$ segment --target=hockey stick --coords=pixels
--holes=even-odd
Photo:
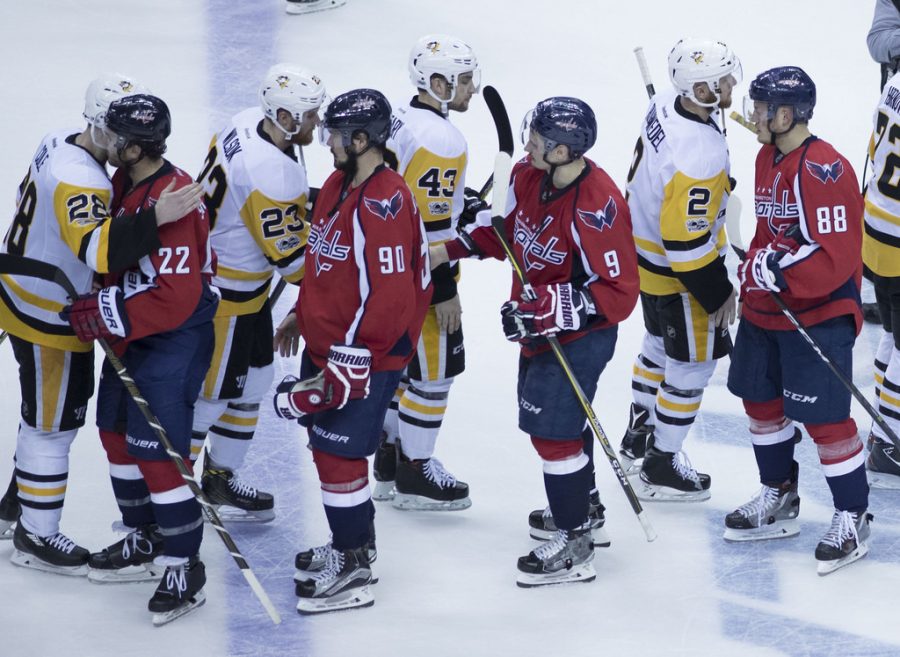
[[[830,359],[814,336],[809,333],[807,328],[804,324],[785,302],[778,292],[770,291],[771,296],[782,312],[789,320],[804,339],[824,363],[866,411],[873,420],[884,432],[897,449],[900,450],[900,439],[887,423],[882,416],[869,402],[848,376]],[[743,245],[740,228],[740,214],[726,212],[726,229],[731,246],[743,261],[746,257],[746,250]]]
[[[506,203],[512,164],[513,140],[508,117],[502,102],[498,94],[497,99],[505,121],[497,121],[500,152],[496,155],[493,180],[497,183],[493,188],[492,203],[492,226],[506,255],[523,287],[523,295],[530,300],[535,300],[537,296],[527,279],[525,270],[517,258],[506,236],[504,228]],[[650,543],[656,539],[657,535],[645,513],[596,415],[556,337],[550,334],[546,339],[569,382],[583,410],[594,433],[599,441],[624,492],[645,533],[647,539]],[[505,132],[501,133],[500,127],[505,125]]]
[[[159,420],[155,416],[119,357],[112,350],[104,340],[97,341],[136,405],[174,463],[185,482],[199,503],[208,522],[215,529],[253,591],[274,623],[279,624],[282,619],[246,560],[238,549],[229,532],[225,529],[217,512],[207,499],[194,477],[192,472],[185,463],[181,454],[175,450]],[[34,259],[6,254],[0,254],[0,272],[9,274],[32,277],[52,282],[60,286],[73,301],[79,297],[78,293],[63,271],[52,264]]]
[[[505,151],[507,146],[510,157],[513,150],[513,142],[511,124],[503,101],[496,89],[492,86],[488,85],[483,89],[482,94],[490,112],[496,128],[501,151]],[[479,193],[479,197],[484,200],[492,190],[494,177],[494,173],[492,173],[482,187]],[[508,139],[509,144],[505,144]]]
[[[280,278],[273,291],[269,298],[270,307],[274,307],[286,287],[286,281],[284,278]]]

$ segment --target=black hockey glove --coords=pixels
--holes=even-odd
[[[464,208],[459,218],[458,228],[461,229],[470,224],[475,222],[475,219],[478,212],[489,208],[489,204],[481,198],[476,190],[467,187],[464,191]]]

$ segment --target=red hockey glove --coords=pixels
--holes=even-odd
[[[278,385],[273,401],[277,416],[287,419],[299,419],[305,415],[335,408],[342,408],[348,401],[365,398],[369,393],[369,384],[371,357],[369,350],[363,347],[348,345],[335,345],[331,348],[325,369],[314,377],[300,381],[293,377],[287,377]]]
[[[321,410],[326,403],[324,371],[314,377],[301,381],[293,376],[286,376],[277,387],[273,400],[276,414],[280,417],[286,419],[299,419],[308,414]]]
[[[113,345],[130,334],[130,325],[125,308],[125,300],[121,289],[114,287],[102,288],[98,293],[81,296],[60,312],[60,317],[69,322],[80,341],[85,342],[102,339]]]
[[[738,274],[743,292],[759,290],[774,292],[779,292],[787,288],[787,284],[778,262],[779,255],[771,247],[749,250],[746,258],[738,270]]]
[[[516,302],[512,301],[506,302],[501,308],[501,317],[506,338],[511,341],[520,341],[526,338],[550,335],[563,331],[576,331],[585,325],[589,315],[594,313],[593,305],[585,292],[574,288],[571,283],[549,285],[539,285],[534,288],[537,298],[533,301]]]
[[[786,228],[782,228],[770,245],[771,249],[775,251],[777,259],[780,259],[783,255],[796,253],[800,247],[810,244],[802,232],[799,222]]]

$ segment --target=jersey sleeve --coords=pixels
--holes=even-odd
[[[280,275],[289,282],[298,283],[304,274],[305,252],[309,235],[309,225],[306,219],[307,192],[293,199],[282,201],[269,197],[259,190],[252,190],[240,211],[242,220],[268,262],[277,269]]]
[[[723,304],[732,290],[723,260],[720,256],[719,249],[724,240],[724,230],[717,218],[724,210],[729,189],[728,173],[723,169],[713,176],[705,178],[695,178],[677,169],[665,187],[664,196],[660,210],[660,233],[664,250],[674,274],[703,307],[708,312],[712,313]]]
[[[849,162],[832,150],[821,151],[801,159],[799,171],[794,182],[794,193],[800,207],[800,227],[807,244],[802,246],[794,253],[787,253],[779,262],[791,295],[800,298],[814,298],[829,295],[847,281],[860,266],[862,243],[862,225],[863,203],[855,174]]]

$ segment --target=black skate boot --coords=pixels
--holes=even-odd
[[[73,576],[85,576],[88,570],[89,551],[59,532],[51,536],[41,537],[26,530],[22,523],[18,522],[14,531],[13,542],[15,549],[11,557],[11,562],[16,565],[52,573]]]
[[[208,451],[204,460],[204,467],[201,479],[203,492],[212,504],[217,505],[220,517],[225,521],[248,522],[268,522],[274,519],[274,499],[272,495],[261,491],[243,482],[237,474],[229,469],[217,466],[209,457]]]
[[[299,598],[297,608],[300,614],[315,614],[359,607],[366,607],[374,605],[374,598],[368,587],[373,581],[365,547],[346,550],[330,550],[323,568],[311,578],[300,582],[296,586],[296,592]]]
[[[691,502],[707,500],[710,496],[709,490],[711,482],[709,475],[695,471],[684,453],[663,452],[655,447],[650,447],[646,453],[640,472],[641,485],[636,487],[636,493],[639,498],[646,501],[668,501]]]
[[[400,453],[396,474],[395,495],[392,504],[395,508],[403,510],[423,510],[446,511],[462,510],[471,507],[468,484],[457,480],[453,475],[446,470],[438,459],[433,458],[418,460],[409,460]]]
[[[868,553],[868,546],[867,542],[870,535],[870,526],[873,516],[865,511],[859,512],[840,511],[836,509],[834,512],[831,527],[818,544],[815,551],[815,556],[818,562],[817,571],[819,575],[823,576],[863,558]]]
[[[592,562],[594,555],[594,548],[591,538],[591,531],[587,524],[575,530],[558,530],[555,537],[519,559],[517,565],[518,569],[517,586],[527,588],[571,582],[591,582],[597,577]]]
[[[18,490],[14,474],[9,488],[2,498],[0,498],[0,540],[9,539],[13,537],[14,526],[21,512],[21,508],[18,499]]]
[[[900,489],[900,455],[893,444],[874,437],[866,463],[869,484],[874,488],[887,489]]]
[[[148,604],[148,609],[153,615],[152,621],[155,626],[163,625],[189,613],[205,603],[206,597],[202,589],[206,582],[205,567],[199,556],[194,556],[189,559],[167,556],[159,556],[156,560],[160,566],[165,566],[165,571],[155,592]]]
[[[640,460],[644,457],[649,440],[652,435],[653,425],[648,424],[650,417],[650,412],[647,408],[632,402],[630,406],[628,427],[618,450],[622,458],[622,465],[628,475],[637,474],[640,469]]]
[[[297,571],[294,576],[295,583],[301,582],[322,571],[332,550],[332,541],[330,540],[324,545],[318,546],[299,552],[295,556],[295,567]],[[370,525],[369,534],[370,538],[367,547],[367,556],[370,566],[377,558],[374,521]],[[373,575],[372,584],[377,583],[378,579]],[[296,595],[300,595],[298,587]]]
[[[588,519],[591,531],[594,548],[610,547],[610,540],[604,528],[605,522],[605,508],[602,504],[598,492],[592,492],[590,500]],[[537,540],[546,541],[555,538],[558,532],[549,505],[544,509],[533,510],[529,515],[530,536]]]
[[[794,461],[790,479],[776,486],[764,484],[755,497],[725,517],[726,530],[723,537],[727,541],[734,542],[792,537],[799,534],[800,529],[797,521],[800,505],[800,498],[797,492],[798,482],[798,464]]]
[[[153,563],[154,558],[162,553],[163,545],[163,538],[156,525],[148,525],[131,531],[121,540],[98,552],[90,554],[88,580],[97,583],[116,583],[152,581],[158,580],[165,569]]]
[[[389,501],[393,499],[397,465],[397,449],[396,444],[387,442],[386,436],[383,432],[373,462],[373,473],[376,483],[371,498],[376,501]]]

